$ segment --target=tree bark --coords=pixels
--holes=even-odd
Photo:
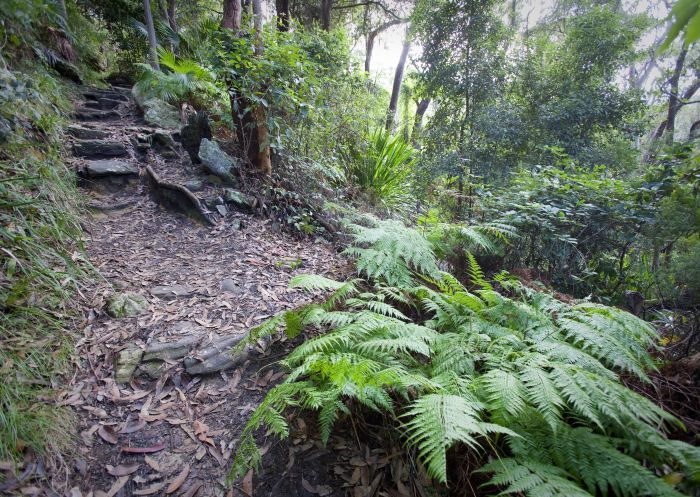
[[[265,107],[261,105],[257,105],[253,111],[253,115],[255,119],[258,145],[257,156],[257,165],[261,173],[266,176],[270,176],[272,172],[268,127],[267,129],[266,111]],[[264,48],[262,37],[262,19],[261,0],[253,0],[253,9],[255,33],[256,39],[255,52],[257,57],[262,57]]]
[[[289,31],[290,25],[290,9],[289,0],[276,0],[277,23],[278,31],[285,32]]]
[[[414,124],[412,134],[412,142],[416,144],[420,135],[423,125],[423,121],[425,113],[430,105],[431,99],[426,98],[418,102],[414,120]]]
[[[224,0],[223,11],[223,15],[221,24],[222,28],[230,29],[236,31],[240,30],[241,28],[242,9],[241,0]]]
[[[151,9],[150,0],[143,0],[145,19],[148,33],[150,65],[156,70],[160,70],[157,51],[157,42]]]
[[[179,27],[177,23],[176,16],[177,11],[176,0],[168,0],[168,7],[167,11],[168,15],[168,21],[171,28],[174,32],[179,32]]]
[[[366,42],[365,68],[365,72],[370,72],[370,66],[374,45],[376,39],[379,34],[392,26],[405,22],[404,20],[397,19],[386,22],[377,28],[373,30],[368,34]]]
[[[326,31],[330,31],[331,27],[331,13],[333,4],[333,0],[321,0],[321,25],[322,29]]]
[[[399,97],[406,61],[410,47],[410,42],[404,41],[400,58],[396,68],[393,83],[391,96],[385,127],[387,131],[390,131],[393,125]]]
[[[669,81],[670,86],[670,90],[665,130],[665,135],[668,142],[672,143],[674,138],[675,128],[675,120],[677,113],[680,108],[679,89],[679,82],[682,74],[686,56],[687,54],[687,48],[683,48],[680,53],[676,61],[673,73]]]

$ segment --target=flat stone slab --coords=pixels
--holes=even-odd
[[[156,286],[151,289],[151,294],[162,299],[169,300],[175,299],[179,297],[185,297],[189,296],[194,292],[194,288],[188,286],[176,284],[177,285],[166,285]]]
[[[87,121],[96,121],[105,120],[121,116],[116,110],[108,110],[108,111],[92,109],[86,108],[88,109],[81,109],[77,110],[74,114],[75,118],[80,120]]]
[[[74,143],[73,147],[74,153],[77,156],[89,159],[99,159],[121,157],[128,155],[128,151],[126,147],[123,143],[115,141],[87,140],[81,140]]]
[[[138,165],[125,160],[113,159],[105,159],[103,160],[96,160],[88,161],[85,167],[85,172],[88,177],[122,176],[125,175],[138,175],[139,171]]]
[[[89,140],[106,138],[108,135],[108,133],[102,130],[89,128],[76,125],[71,125],[66,128],[67,133],[72,136],[79,139],[85,140]]]

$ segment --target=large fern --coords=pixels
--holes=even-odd
[[[478,289],[471,293],[454,277],[440,271],[427,243],[417,232],[403,228],[399,222],[370,219],[352,226],[355,244],[346,252],[357,258],[358,271],[367,279],[342,283],[316,276],[297,277],[292,283],[301,289],[332,292],[325,303],[308,305],[275,318],[263,327],[269,334],[286,322],[287,332],[313,328],[323,333],[302,343],[282,362],[291,372],[282,384],[271,390],[247,426],[235,460],[233,476],[260,462],[251,437],[261,425],[282,438],[287,434],[285,410],[298,407],[317,411],[322,438],[327,440],[339,415],[354,415],[348,403],[383,413],[436,480],[446,484],[450,464],[448,449],[456,445],[466,446],[483,465],[480,471],[493,475],[487,488],[503,494],[521,494],[534,497],[610,495],[623,496],[681,495],[660,476],[672,471],[683,473],[686,484],[697,476],[700,452],[694,447],[664,438],[663,427],[680,422],[650,401],[627,388],[618,379],[623,372],[646,380],[646,371],[655,366],[649,352],[657,338],[652,327],[632,315],[613,308],[587,303],[569,305],[527,288],[513,288],[512,297],[500,294],[489,284],[474,259],[470,258],[470,274]]]

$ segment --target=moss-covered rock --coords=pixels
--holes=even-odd
[[[149,305],[148,301],[143,295],[133,292],[125,292],[112,295],[107,299],[106,311],[111,317],[118,318],[122,318],[136,316],[148,309]]]

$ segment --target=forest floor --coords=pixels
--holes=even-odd
[[[0,483],[0,494],[92,496],[168,495],[199,496],[286,496],[343,495],[374,496],[386,469],[394,472],[391,457],[361,445],[341,433],[324,448],[308,422],[295,418],[289,440],[282,443],[259,434],[264,455],[262,471],[227,486],[225,481],[241,429],[268,389],[284,377],[276,363],[293,346],[282,337],[255,345],[246,355],[204,374],[188,372],[187,359],[197,362],[199,353],[224,338],[238,340],[249,328],[279,312],[309,301],[313,296],[287,288],[293,274],[312,272],[342,279],[351,270],[330,243],[320,240],[298,240],[278,230],[268,221],[225,207],[206,214],[215,221],[210,225],[165,208],[155,200],[144,177],[144,166],[150,165],[164,181],[177,184],[201,180],[196,197],[203,199],[222,194],[222,185],[210,182],[175,143],[164,155],[137,146],[140,139],[161,132],[143,123],[125,89],[115,88],[104,94],[86,92],[88,100],[76,114],[81,129],[73,133],[93,140],[73,139],[77,157],[68,160],[78,171],[87,172],[80,191],[93,213],[84,221],[86,254],[100,276],[82,295],[85,303],[84,320],[80,325],[74,373],[57,393],[58,404],[72,409],[78,419],[72,456],[49,466],[29,459],[14,474],[5,466],[5,481]],[[142,363],[125,383],[117,383],[114,370],[127,352],[175,342],[186,345],[158,362]],[[134,317],[112,318],[104,309],[111,296],[133,291],[146,298],[147,308]],[[103,111],[83,107],[115,92],[126,96],[116,109]],[[114,174],[88,172],[93,160],[118,160]],[[120,144],[94,146],[97,141]]]

